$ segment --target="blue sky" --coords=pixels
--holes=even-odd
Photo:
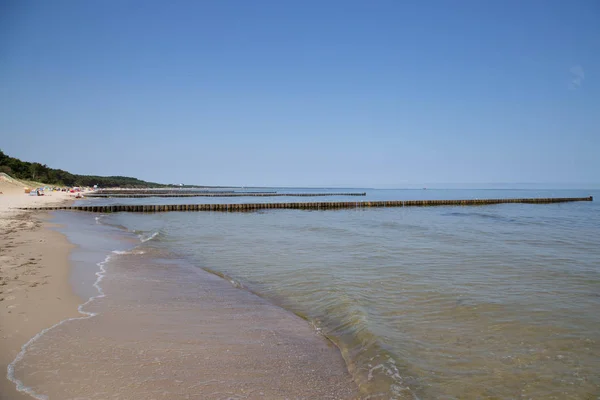
[[[82,174],[126,175],[154,181],[226,185],[266,185],[402,187],[408,185],[516,182],[599,184],[600,173],[600,3],[596,1],[287,1],[61,1],[0,0],[0,148],[9,155]]]

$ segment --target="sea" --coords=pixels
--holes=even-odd
[[[188,212],[100,214],[64,211],[52,213],[62,232],[78,247],[72,254],[72,286],[87,303],[82,306],[83,317],[41,335],[26,348],[14,364],[14,377],[21,388],[43,399],[48,380],[61,381],[64,398],[90,384],[89,399],[107,396],[117,377],[132,388],[151,387],[148,398],[289,398],[285,393],[243,392],[242,387],[219,393],[189,385],[178,389],[168,371],[149,368],[161,359],[151,356],[139,365],[122,352],[134,343],[139,354],[195,339],[205,334],[193,316],[211,311],[201,297],[193,298],[196,288],[210,288],[228,298],[225,308],[254,299],[300,319],[310,330],[332,342],[362,399],[600,399],[600,202],[591,202],[323,210],[268,209],[251,212]],[[600,196],[600,190],[500,189],[398,190],[273,188],[279,192],[367,192],[365,197],[149,198],[84,199],[80,204],[162,204],[515,198]],[[194,378],[195,369],[207,368],[206,361],[190,350],[179,358],[175,353],[165,365],[182,373],[181,382]],[[76,378],[78,371],[94,368],[93,380],[106,379],[104,392],[91,382]],[[134,327],[119,329],[134,317],[108,322],[99,316],[143,314]],[[327,366],[313,361],[302,368],[314,370],[315,376],[327,374]],[[260,324],[260,314],[246,318],[246,325]],[[61,361],[72,364],[72,374],[56,366]],[[161,376],[167,373],[170,384],[161,386]],[[87,348],[95,348],[91,361]],[[277,369],[270,373],[277,380]],[[195,390],[205,394],[194,397]]]

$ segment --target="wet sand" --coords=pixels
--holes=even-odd
[[[138,399],[355,399],[360,397],[338,349],[315,331],[306,321],[249,292],[235,288],[227,281],[194,267],[181,266],[181,261],[162,258],[151,250],[144,254],[115,255],[106,265],[107,273],[101,284],[106,296],[89,304],[84,310],[99,314],[93,318],[67,322],[49,332],[33,344],[15,371],[17,377],[28,375],[23,382],[37,393],[47,394],[52,399],[84,398],[92,399],[119,398]]]
[[[15,364],[15,377],[36,393],[54,399],[86,398],[91,399],[119,398],[136,399],[356,399],[360,397],[338,349],[302,319],[249,292],[235,288],[227,281],[194,267],[184,268],[160,254],[113,255],[114,260],[106,265],[108,272],[101,285],[107,296],[95,300],[85,307],[85,311],[99,313],[92,318],[71,320],[55,327],[30,344],[21,361]],[[25,343],[41,331],[65,319],[84,317],[76,309],[84,301],[75,294],[70,283],[69,255],[74,246],[61,233],[51,230],[48,214],[16,213],[7,209],[6,205],[24,200],[13,197],[8,203],[5,196],[1,211],[0,252],[1,293],[0,312],[0,368],[6,371]],[[17,391],[4,372],[0,385],[0,399],[32,399],[29,395]]]
[[[72,247],[63,235],[51,229],[48,214],[17,211],[11,208],[39,204],[50,205],[63,204],[70,201],[69,196],[63,193],[58,193],[53,196],[30,197],[23,194],[22,185],[0,181],[0,261],[0,368],[3,372],[0,378],[0,399],[30,399],[29,396],[17,392],[14,384],[6,378],[7,367],[15,358],[25,343],[40,331],[66,318],[79,315],[77,307],[82,301],[73,292],[69,283],[69,253]]]

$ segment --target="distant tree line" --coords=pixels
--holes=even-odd
[[[41,182],[48,184],[59,186],[91,186],[98,185],[101,187],[125,187],[129,188],[152,187],[169,187],[174,185],[168,185],[143,181],[132,177],[116,176],[110,176],[106,177],[102,176],[81,175],[73,174],[63,170],[50,168],[46,165],[35,162],[28,162],[6,155],[0,149],[0,173],[3,172],[15,178],[20,179]]]

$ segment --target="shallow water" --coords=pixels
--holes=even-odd
[[[339,346],[347,366],[365,398],[408,399],[565,399],[593,399],[600,393],[600,237],[600,207],[597,201],[545,205],[509,204],[475,207],[442,207],[323,211],[270,210],[248,213],[177,212],[153,214],[123,213],[103,216],[99,221],[106,227],[121,227],[140,235],[159,234],[144,246],[172,255],[172,269],[186,265],[214,272],[230,281],[232,286],[252,291],[271,302],[304,317]],[[600,194],[592,191],[415,190],[409,191],[369,191],[365,200],[388,200],[520,197],[577,197]],[[94,199],[95,204],[134,203],[159,204],[190,203],[192,199]],[[156,303],[151,291],[139,300],[142,304]],[[192,308],[185,310],[191,318],[196,311]],[[263,198],[245,202],[277,201]],[[186,331],[185,322],[180,322],[181,333]],[[200,198],[197,202],[216,202]],[[229,202],[245,201],[236,197]]]

